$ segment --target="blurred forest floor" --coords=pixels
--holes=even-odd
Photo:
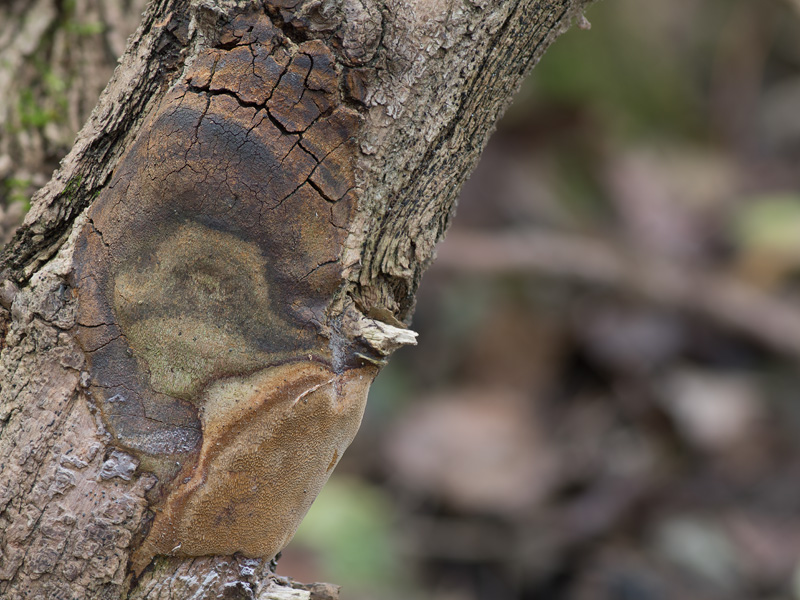
[[[499,126],[477,170],[463,191],[454,225],[422,285],[412,328],[420,333],[420,346],[398,352],[374,386],[361,432],[279,563],[279,574],[343,584],[345,600],[800,600],[800,0],[602,0],[587,13],[591,31],[571,30],[550,49]],[[36,178],[4,175],[0,158],[0,194],[6,214],[20,213]]]

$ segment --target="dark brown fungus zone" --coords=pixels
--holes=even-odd
[[[153,498],[156,516],[133,566],[140,571],[155,554],[198,555],[243,553],[250,556],[272,556],[286,544],[358,427],[375,368],[361,366],[355,355],[332,348],[325,334],[326,309],[342,283],[340,257],[354,205],[355,137],[361,120],[357,112],[340,104],[338,73],[332,53],[319,40],[294,45],[262,14],[240,15],[221,35],[219,46],[203,52],[144,124],[109,185],[90,208],[75,249],[74,274],[79,303],[77,337],[91,362],[90,393],[114,444],[135,454],[160,479]]]

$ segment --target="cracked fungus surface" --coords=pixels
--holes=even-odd
[[[90,393],[114,443],[136,454],[160,479],[156,494],[157,515],[139,560],[143,565],[156,553],[193,555],[242,553],[270,557],[284,546],[358,428],[374,368],[361,366],[353,353],[336,347],[334,366],[329,340],[322,335],[325,309],[342,282],[340,256],[354,207],[355,134],[361,122],[357,112],[340,104],[339,77],[332,54],[322,42],[291,43],[261,14],[240,15],[222,32],[220,46],[203,52],[143,125],[108,186],[93,205],[77,242],[73,272],[79,300],[77,338],[91,362]]]

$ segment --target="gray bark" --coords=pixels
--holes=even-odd
[[[0,115],[0,244],[8,242],[15,228],[21,223],[25,208],[34,192],[45,184],[73,143],[75,135],[86,120],[116,67],[118,57],[124,53],[128,36],[138,27],[146,0],[75,0],[71,1],[49,0],[8,0],[0,5]]]
[[[119,447],[98,415],[90,389],[90,369],[86,352],[75,338],[78,288],[71,284],[77,240],[86,220],[85,212],[101,194],[147,119],[195,60],[214,43],[222,25],[257,3],[231,0],[153,0],[97,106],[58,171],[36,197],[24,224],[4,250],[0,310],[3,336],[0,377],[0,598],[279,598],[265,560],[238,557],[156,557],[140,577],[135,575],[131,558],[142,543],[153,510],[149,491],[157,487],[156,475],[139,466],[139,458]],[[551,42],[581,15],[585,0],[346,0],[293,2],[273,2],[272,20],[295,42],[319,38],[333,51],[343,86],[342,101],[361,114],[364,124],[356,133],[355,208],[340,255],[343,282],[330,299],[325,317],[345,336],[366,345],[379,357],[414,338],[402,328],[409,322],[419,281],[448,225],[460,187],[475,164],[496,121],[527,74]]]

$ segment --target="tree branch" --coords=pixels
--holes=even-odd
[[[407,327],[418,282],[451,218],[456,196],[510,97],[547,46],[581,13],[583,0],[450,1],[430,0],[276,0],[270,1],[154,0],[98,105],[58,172],[36,197],[26,221],[4,253],[0,303],[6,332],[0,366],[0,596],[71,598],[275,598],[267,560],[284,546],[358,428],[370,381],[395,347],[415,341]]]

